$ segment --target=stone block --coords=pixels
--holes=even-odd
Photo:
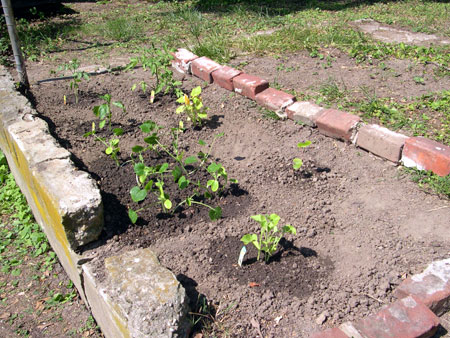
[[[332,328],[324,331],[314,333],[309,337],[312,338],[348,338],[348,336],[338,328]]]
[[[184,288],[180,284],[172,272],[161,266],[155,254],[150,249],[140,249],[108,258],[104,262],[105,276],[100,279],[96,272],[96,264],[92,262],[83,265],[83,271],[87,298],[93,314],[106,337],[128,337],[139,338],[156,337],[160,338],[169,337],[188,337],[190,325],[187,319],[188,303]]]
[[[397,298],[402,298],[412,296],[415,300],[423,303],[427,306],[437,315],[441,315],[450,310],[450,258],[444,260],[436,261],[432,263],[421,273],[408,278],[397,287],[394,294]]]
[[[359,117],[348,113],[333,109],[327,109],[322,112],[318,117],[316,121],[319,131],[324,135],[339,139],[350,142],[352,142],[356,133],[357,126],[360,121]]]
[[[171,53],[174,58],[172,61],[172,65],[175,69],[181,73],[190,74],[191,74],[191,62],[199,57],[188,50],[181,48],[176,51],[177,52]]]
[[[221,65],[210,59],[206,57],[202,57],[195,59],[191,64],[191,71],[193,75],[209,83],[213,82],[212,72],[220,68],[222,66]]]
[[[369,151],[374,154],[393,162],[398,163],[401,157],[402,149],[407,138],[407,136],[391,131],[388,129],[374,124],[372,125],[363,125],[358,131],[356,141],[357,146]]]
[[[423,304],[414,300],[412,297],[406,297],[391,304],[376,313],[354,323],[353,326],[362,337],[385,338],[425,338],[432,337],[436,331],[439,325],[439,318]]]
[[[301,122],[307,125],[312,127],[316,127],[316,121],[318,117],[324,109],[318,105],[308,102],[296,102],[291,105],[287,107],[285,111],[288,118],[297,121]]]
[[[404,166],[409,167],[415,167],[421,170],[429,170],[440,176],[445,176],[450,174],[450,147],[429,139],[422,137],[411,137],[406,140],[403,150],[401,160]]]
[[[283,112],[286,107],[290,105],[295,101],[295,96],[273,88],[269,88],[256,95],[255,99],[258,104],[270,110],[274,111],[278,113]]]
[[[269,83],[265,80],[255,76],[244,73],[234,78],[233,79],[234,91],[253,100],[255,100],[256,95],[270,87],[269,86]]]
[[[230,91],[234,91],[233,80],[233,78],[241,74],[242,72],[236,69],[227,66],[223,66],[212,73],[213,80],[217,85]]]

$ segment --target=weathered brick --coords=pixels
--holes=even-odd
[[[221,87],[231,91],[234,91],[233,80],[233,78],[241,74],[242,72],[236,69],[226,66],[224,66],[212,72],[212,75],[214,83],[215,83]]]
[[[411,137],[406,140],[401,159],[402,163],[407,167],[415,167],[421,170],[430,170],[440,176],[445,176],[450,174],[450,147],[444,145],[435,141],[420,137]]]
[[[209,83],[213,83],[213,79],[211,73],[221,67],[221,65],[210,59],[206,57],[202,57],[195,59],[191,64],[191,71],[193,75]]]
[[[198,58],[198,56],[185,49],[180,48],[176,52],[172,53],[171,53],[174,58],[174,60],[172,60],[172,67],[173,67],[180,72],[189,74],[191,73],[190,66],[192,61]]]
[[[247,97],[254,100],[257,94],[263,91],[269,87],[269,83],[265,80],[255,76],[244,73],[234,78],[233,79],[234,90],[238,93]]]
[[[439,318],[423,304],[415,300],[411,297],[407,297],[393,303],[379,311],[378,313],[369,316],[357,322],[353,323],[353,326],[362,337],[385,338],[424,338],[431,337],[436,331],[439,324]]]
[[[399,298],[410,296],[428,306],[432,311],[438,315],[441,315],[450,309],[450,258],[444,260],[432,262],[422,273],[408,278],[395,290],[394,295]]]
[[[318,105],[308,102],[296,102],[291,105],[287,107],[285,111],[288,118],[297,121],[301,122],[312,127],[316,127],[316,119],[324,109]]]
[[[366,125],[361,127],[358,131],[356,145],[374,154],[393,162],[399,162],[404,144],[408,136],[396,133],[378,125]]]
[[[317,119],[316,123],[320,132],[326,135],[334,138],[341,139],[347,141],[353,141],[354,135],[357,125],[360,121],[359,117],[348,113],[333,109],[328,109],[323,111]]]
[[[341,329],[336,328],[332,328],[324,331],[314,333],[309,337],[312,338],[347,338],[349,337],[340,330]]]
[[[266,108],[274,111],[278,113],[283,112],[284,108],[292,104],[295,100],[295,96],[273,88],[269,88],[256,95],[255,99],[258,104]]]

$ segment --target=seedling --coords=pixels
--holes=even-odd
[[[93,108],[94,115],[100,119],[99,128],[102,129],[107,125],[109,130],[112,134],[109,139],[101,137],[96,134],[96,126],[95,122],[92,123],[92,127],[90,132],[83,134],[84,137],[94,136],[95,140],[101,142],[105,147],[105,153],[111,157],[116,163],[119,167],[118,153],[120,152],[119,143],[119,138],[124,132],[122,128],[112,128],[112,119],[111,104],[122,109],[124,114],[126,110],[122,102],[116,101],[111,102],[111,94],[106,94],[99,97],[106,101],[102,104]]]
[[[293,163],[293,169],[295,170],[299,170],[302,166],[303,165],[303,161],[299,158],[294,158]],[[297,147],[302,148],[308,147],[311,143],[311,141],[304,141],[306,142],[301,142],[297,144]]]
[[[72,74],[72,79],[69,83],[69,88],[74,92],[75,98],[75,102],[78,103],[79,83],[83,80],[89,81],[90,77],[89,77],[88,73],[79,70],[80,63],[77,59],[73,59],[68,63],[64,64],[58,68],[61,72],[61,70],[70,71]],[[64,103],[66,103],[66,100],[64,100]]]
[[[263,215],[260,214],[251,216],[251,218],[260,224],[260,235],[254,234],[247,234],[242,237],[241,240],[245,245],[252,243],[258,251],[257,260],[259,260],[262,251],[264,254],[266,264],[276,251],[280,240],[287,233],[296,235],[296,229],[290,225],[284,225],[280,232],[277,226],[279,222],[280,218],[277,214]]]
[[[167,46],[164,46],[162,50],[158,49],[152,44],[152,47],[144,50],[143,55],[130,59],[130,63],[127,65],[126,70],[132,69],[140,64],[144,70],[149,70],[156,79],[155,85],[152,89],[153,95],[157,95],[159,93],[167,94],[173,92],[178,96],[182,94],[179,88],[182,82],[174,80],[173,73],[170,68],[171,66],[172,55],[168,52]],[[141,81],[140,85],[144,93],[146,92],[148,86],[145,81]],[[133,91],[137,86],[136,84],[132,86]]]
[[[207,118],[207,108],[205,108],[202,102],[202,98],[200,97],[201,91],[201,87],[199,86],[194,88],[191,92],[190,97],[184,93],[184,96],[178,98],[177,102],[181,104],[177,109],[176,112],[178,114],[184,113],[188,116],[188,120],[192,121],[194,126],[200,126],[203,120]]]

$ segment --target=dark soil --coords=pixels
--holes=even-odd
[[[133,72],[100,75],[81,85],[80,102],[76,105],[64,82],[47,82],[32,88],[37,110],[49,124],[52,132],[64,147],[71,151],[76,165],[89,172],[99,185],[105,204],[105,230],[98,242],[83,249],[97,255],[100,274],[104,257],[147,246],[158,254],[162,264],[172,270],[188,291],[194,311],[198,311],[198,296],[204,295],[216,309],[228,309],[215,323],[219,334],[240,337],[258,335],[255,323],[259,323],[265,337],[306,336],[315,330],[365,316],[393,300],[392,291],[408,274],[421,272],[431,261],[448,257],[450,207],[448,201],[422,191],[406,177],[402,170],[355,147],[323,136],[315,130],[287,121],[266,120],[254,102],[213,85],[207,85],[192,77],[183,78],[183,90],[187,92],[197,85],[203,85],[203,102],[210,108],[208,122],[200,129],[189,128],[182,136],[183,147],[189,155],[203,149],[198,143],[199,138],[211,144],[216,134],[225,132],[212,149],[212,160],[222,163],[230,176],[240,181],[210,202],[223,208],[223,218],[212,223],[205,208],[181,208],[172,215],[163,215],[158,207],[144,211],[136,225],[131,224],[127,215],[128,207],[138,207],[130,198],[129,191],[136,183],[131,162],[127,162],[132,146],[143,143],[143,136],[138,127],[145,120],[152,120],[165,127],[163,139],[168,142],[169,128],[177,125],[180,117],[175,114],[175,97],[160,97],[151,105],[147,96],[130,90],[132,84],[148,78],[148,74],[139,69]],[[281,225],[289,223],[297,228],[297,236],[287,235],[280,250],[268,264],[255,261],[256,253],[251,246],[242,267],[237,265],[242,235],[258,231],[258,224],[250,219],[251,215],[276,213],[281,216]],[[83,137],[96,119],[92,112],[93,106],[101,103],[98,96],[109,92],[114,100],[121,100],[128,109],[124,116],[114,109],[113,122],[126,130],[121,140],[121,167],[117,166],[105,153],[99,142]],[[275,59],[249,59],[248,71],[299,89],[307,90],[306,76],[299,69],[280,75],[275,69]],[[416,88],[414,83],[399,83],[398,76],[386,83],[386,93],[395,91],[398,87],[410,94]],[[301,54],[289,57],[290,62],[296,62],[304,69],[312,69],[317,61]],[[32,82],[47,77],[39,65],[28,67]],[[352,78],[361,78],[374,70],[352,64]],[[333,66],[340,70],[354,61],[339,55]],[[305,164],[298,173],[292,169],[292,159],[301,157]],[[296,143],[311,140],[313,145],[304,149],[297,148]],[[324,312],[327,319],[323,325],[317,324],[315,319]],[[152,155],[147,161],[167,161]],[[320,74],[322,83],[330,76],[325,72]],[[69,103],[63,106],[63,94],[68,96]]]

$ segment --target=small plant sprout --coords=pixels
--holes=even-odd
[[[293,169],[295,170],[299,170],[302,166],[303,165],[303,161],[299,158],[294,158],[293,161]],[[297,147],[300,148],[304,148],[308,147],[311,143],[311,141],[304,141],[306,142],[301,142],[297,144]]]
[[[101,142],[105,147],[105,153],[111,157],[116,163],[119,167],[118,153],[120,152],[119,143],[119,138],[124,132],[122,128],[112,128],[112,121],[111,104],[122,109],[123,112],[127,111],[121,101],[117,101],[111,102],[111,97],[108,93],[104,95],[99,97],[106,101],[102,104],[93,108],[94,115],[100,119],[99,128],[102,129],[107,125],[110,133],[112,133],[109,139],[101,137],[96,134],[96,126],[95,122],[92,123],[92,127],[90,132],[84,134],[83,137],[94,136],[95,140]]]
[[[280,231],[277,226],[281,218],[277,214],[263,215],[260,214],[251,216],[251,218],[260,224],[260,235],[254,234],[247,234],[242,237],[241,240],[245,245],[252,243],[258,251],[257,260],[259,260],[262,251],[264,254],[265,262],[267,263],[272,255],[276,252],[280,239],[287,233],[296,235],[296,229],[290,225],[284,225]]]
[[[80,63],[77,59],[73,59],[68,63],[64,64],[57,69],[61,71],[63,70],[72,72],[72,79],[69,83],[69,88],[74,92],[75,98],[75,102],[78,103],[79,83],[83,80],[84,80],[88,81],[90,78],[88,74],[88,73],[79,70]],[[64,95],[64,104],[66,104],[66,99]]]
[[[202,102],[202,98],[200,97],[201,91],[201,87],[199,86],[194,88],[191,92],[190,97],[186,94],[178,98],[177,102],[181,104],[176,110],[176,114],[186,113],[188,120],[192,121],[194,127],[201,126],[203,120],[207,118],[207,108],[205,108]]]

